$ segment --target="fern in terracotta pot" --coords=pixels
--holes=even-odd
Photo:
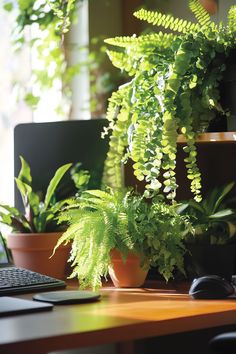
[[[57,220],[58,214],[63,205],[69,202],[66,200],[56,201],[55,194],[56,189],[65,173],[69,170],[72,165],[71,162],[60,167],[55,173],[48,186],[45,197],[42,201],[40,197],[32,188],[32,180],[30,167],[23,157],[20,157],[21,161],[21,169],[18,176],[15,180],[18,188],[21,194],[24,207],[23,213],[16,208],[5,205],[0,205],[0,222],[8,226],[12,229],[12,233],[7,236],[7,245],[11,250],[16,266],[22,267],[58,278],[65,278],[66,265],[70,249],[70,246],[65,247],[61,247],[57,255],[52,260],[50,257],[57,241],[62,233],[63,228],[57,224]],[[77,185],[79,184],[78,175],[73,177],[77,177]],[[85,170],[85,176],[88,174]]]
[[[151,196],[163,193],[170,200],[175,199],[177,186],[175,173],[178,134],[182,133],[187,143],[183,148],[186,153],[185,160],[188,178],[191,182],[191,190],[196,201],[201,201],[201,175],[197,163],[197,152],[195,141],[198,133],[206,130],[218,112],[226,117],[229,113],[226,108],[222,108],[220,101],[219,86],[226,68],[225,63],[227,58],[236,46],[236,6],[230,6],[227,25],[217,24],[212,21],[209,14],[197,0],[189,0],[189,6],[196,18],[197,22],[193,22],[152,11],[142,9],[134,13],[134,16],[155,26],[160,26],[165,29],[169,29],[174,33],[152,32],[138,36],[109,38],[106,42],[114,47],[107,52],[113,64],[120,69],[127,72],[131,79],[111,95],[106,118],[111,122],[109,128],[111,132],[109,150],[106,161],[104,178],[105,183],[115,188],[120,188],[123,184],[123,179],[121,163],[126,163],[129,159],[133,164],[134,174],[139,181],[145,181],[145,195]]]
[[[98,190],[85,191],[74,203],[65,208],[60,217],[60,221],[69,223],[67,231],[62,235],[55,249],[61,245],[71,242],[72,246],[70,259],[73,270],[71,277],[77,277],[82,288],[89,287],[96,289],[102,285],[102,279],[107,276],[109,271],[116,286],[141,286],[150,266],[155,266],[166,280],[173,277],[174,269],[177,268],[184,273],[183,262],[184,249],[183,240],[191,228],[188,218],[178,215],[173,205],[168,205],[160,201],[148,203],[144,196],[123,189],[118,191],[110,190],[106,191]],[[116,259],[124,267],[128,265],[125,270],[126,274],[135,263],[143,269],[143,276],[134,284],[132,275],[128,276],[132,283],[123,279],[119,281],[115,263]],[[129,257],[132,253],[131,264]]]

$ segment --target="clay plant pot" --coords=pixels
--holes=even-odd
[[[63,245],[58,248],[54,256],[51,259],[50,257],[57,242],[62,233],[58,233],[39,233],[17,234],[12,234],[8,235],[7,242],[7,247],[11,250],[13,258],[14,264],[18,267],[24,268],[47,275],[54,277],[58,279],[65,279],[68,274],[68,265],[67,261],[69,257],[70,245],[64,246]]]
[[[143,285],[147,275],[149,269],[145,269],[140,266],[140,259],[136,254],[129,253],[126,261],[123,260],[120,252],[116,250],[112,250],[111,253],[112,266],[109,267],[109,274],[113,283],[115,287],[119,288],[128,287],[140,287]]]

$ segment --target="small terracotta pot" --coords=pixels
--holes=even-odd
[[[142,286],[146,278],[148,271],[148,269],[141,268],[140,263],[140,257],[134,254],[129,253],[127,258],[125,262],[123,260],[119,251],[115,250],[112,250],[111,253],[112,266],[109,267],[109,274],[112,280],[115,287],[138,287]]]
[[[70,245],[64,246],[60,246],[56,251],[55,255],[51,258],[50,257],[57,242],[62,233],[58,233],[40,233],[18,234],[12,234],[8,235],[7,242],[7,247],[11,250],[13,258],[14,264],[18,267],[24,268],[47,275],[60,279],[65,279],[68,274],[68,265],[67,261],[69,257]]]

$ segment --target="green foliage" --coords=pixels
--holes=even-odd
[[[78,163],[73,166],[70,171],[71,177],[73,181],[76,188],[80,193],[85,190],[89,188],[88,187],[90,179],[90,175],[89,171],[81,169],[82,165],[79,161]]]
[[[101,286],[101,278],[107,275],[109,265],[111,265],[110,251],[115,248],[120,251],[125,260],[129,251],[141,256],[141,266],[146,267],[152,265],[157,267],[159,271],[167,280],[173,276],[173,272],[176,267],[184,273],[183,260],[184,250],[183,241],[185,234],[192,230],[187,217],[178,215],[173,206],[169,206],[162,202],[147,203],[143,196],[135,194],[131,191],[112,191],[91,190],[85,192],[72,204],[65,208],[60,217],[59,221],[69,223],[69,227],[59,240],[54,251],[61,244],[72,242],[71,260],[73,269],[71,277],[78,276],[81,288],[90,287],[95,289]]]
[[[30,167],[23,157],[20,157],[21,161],[21,169],[17,178],[15,178],[17,186],[22,198],[24,209],[24,213],[21,213],[18,209],[4,205],[0,205],[0,222],[11,227],[13,232],[26,233],[35,233],[55,231],[59,229],[57,222],[58,213],[64,205],[70,202],[66,199],[57,201],[55,197],[55,192],[62,178],[72,165],[71,163],[64,165],[57,169],[47,188],[46,194],[43,201],[39,196],[32,188],[32,180]],[[87,171],[78,171],[72,170],[71,173],[76,182],[76,186],[78,190],[82,189],[87,182],[87,179],[81,179],[84,173],[88,179]]]
[[[134,13],[134,16],[141,20],[143,20],[153,25],[160,26],[165,28],[169,28],[174,31],[183,32],[181,33],[193,32],[198,31],[200,28],[199,24],[193,23],[192,22],[181,19],[176,18],[169,14],[167,15],[156,12],[150,11],[144,10],[146,9],[142,9]],[[204,17],[205,15],[205,11],[203,11],[203,15]],[[198,16],[201,18],[202,16]]]
[[[195,200],[191,200],[183,202],[179,210],[181,213],[190,215],[190,219],[195,229],[195,235],[190,236],[187,241],[193,243],[198,243],[223,244],[235,242],[236,238],[236,205],[235,200],[231,200],[230,193],[235,185],[235,183],[233,182],[223,186],[215,188],[208,193],[205,199],[198,203]]]
[[[209,15],[197,0],[189,0],[189,6],[197,20],[197,24],[181,19],[176,19],[172,16],[142,9],[133,14],[138,18],[148,22],[178,32],[165,34],[161,32],[129,37],[117,37],[105,40],[115,48],[107,52],[114,65],[132,77],[130,81],[111,96],[107,113],[111,131],[110,146],[105,166],[104,181],[114,188],[120,188],[122,181],[121,162],[125,162],[130,158],[133,162],[134,174],[138,180],[145,182],[146,189],[145,195],[151,197],[163,192],[169,200],[173,200],[176,195],[177,184],[175,175],[177,143],[178,134],[182,133],[187,142],[183,149],[187,154],[185,160],[188,178],[191,182],[191,190],[197,203],[201,201],[201,174],[197,165],[197,154],[195,142],[198,133],[206,130],[210,122],[218,112],[225,114],[219,102],[219,91],[218,87],[225,69],[225,61],[230,53],[231,49],[236,48],[235,37],[236,7],[232,6],[229,11],[227,27],[221,23],[217,25],[211,20]]]
[[[16,17],[15,27],[12,32],[13,42],[16,50],[20,50],[23,48],[30,48],[34,53],[37,63],[37,68],[32,68],[32,72],[31,79],[23,87],[19,87],[21,97],[22,95],[27,105],[33,109],[35,109],[39,103],[41,98],[41,93],[52,88],[62,91],[62,98],[56,110],[66,115],[69,111],[71,92],[67,79],[68,71],[72,71],[72,66],[69,67],[66,61],[65,52],[63,45],[63,41],[64,35],[68,30],[74,18],[76,5],[83,0],[71,0],[67,1],[63,0],[31,0],[23,1],[19,0],[15,1],[11,0],[7,0],[4,7],[8,11],[14,10]],[[75,76],[81,68],[77,68]]]
[[[12,33],[13,42],[16,50],[20,50],[24,48],[29,48],[34,53],[33,58],[37,65],[32,68],[32,74],[27,83],[23,83],[13,82],[19,92],[19,97],[23,99],[28,106],[33,110],[37,108],[41,101],[42,93],[54,89],[61,96],[55,109],[59,115],[68,116],[71,108],[71,101],[72,93],[71,82],[84,68],[89,69],[90,75],[90,91],[91,95],[90,104],[91,112],[95,117],[103,115],[106,108],[103,106],[110,94],[121,80],[121,73],[108,73],[106,60],[107,62],[106,48],[102,39],[102,44],[98,43],[101,39],[100,37],[92,38],[88,48],[84,46],[74,47],[66,45],[64,39],[72,24],[77,21],[77,11],[80,4],[84,0],[37,0],[21,1],[5,0],[4,9],[9,12],[13,10],[16,18],[15,27]],[[87,60],[79,60],[72,64],[68,62],[68,52],[72,49],[79,52],[88,51],[89,55]]]
[[[61,34],[66,33],[68,30],[70,26],[71,22],[71,14],[74,12],[75,6],[78,2],[78,0],[51,0],[46,0],[48,4],[52,10],[54,14],[58,19],[58,21],[57,25],[60,30]]]

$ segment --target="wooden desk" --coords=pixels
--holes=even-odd
[[[101,301],[88,304],[83,304],[56,306],[52,312],[47,312],[14,316],[0,319],[0,353],[9,354],[23,353],[28,354],[40,354],[62,349],[85,347],[110,343],[129,343],[121,347],[124,353],[132,353],[132,341],[140,339],[215,327],[227,325],[236,324],[236,299],[218,300],[192,300],[184,291],[180,291],[175,285],[167,286],[163,291],[157,283],[156,289],[151,288],[137,289],[116,289],[112,287],[103,288],[101,292],[102,296]],[[31,298],[32,294],[17,296],[25,298]],[[75,289],[76,287],[69,287],[67,289]]]

